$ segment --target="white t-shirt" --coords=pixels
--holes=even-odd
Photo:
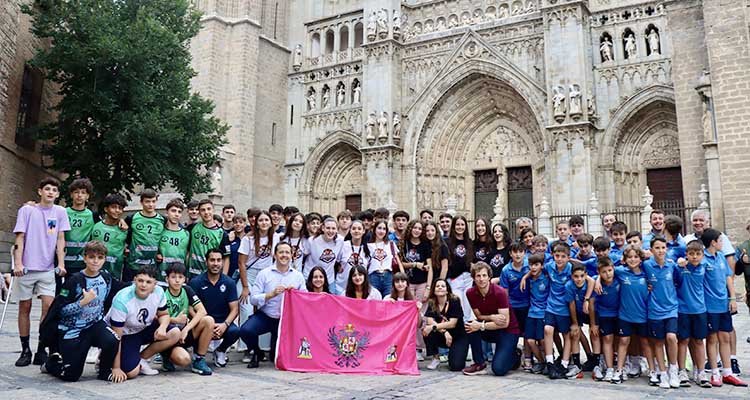
[[[124,335],[136,334],[152,324],[156,316],[158,311],[164,311],[167,309],[165,292],[160,286],[156,286],[154,290],[146,299],[142,299],[137,296],[135,292],[135,283],[117,292],[113,300],[111,307],[107,315],[106,320],[112,327],[121,327]]]
[[[344,293],[345,291],[350,271],[354,266],[359,265],[368,268],[370,258],[365,253],[365,248],[366,244],[361,244],[358,246],[352,245],[351,241],[345,241],[342,248],[339,261],[342,267],[342,272],[336,275],[336,284],[338,293]]]
[[[243,237],[238,252],[248,256],[245,268],[246,266],[248,274],[247,276],[248,284],[252,285],[255,281],[258,272],[273,265],[274,261],[273,256],[273,251],[280,238],[280,234],[274,234],[272,243],[269,245],[267,236],[261,237],[259,241],[260,247],[259,254],[256,255],[254,237],[250,236]]]
[[[368,243],[368,247],[370,252],[371,257],[368,269],[368,273],[378,272],[391,271],[392,262],[394,255],[398,255],[398,247],[393,242],[387,241],[389,242],[384,242]]]
[[[300,237],[294,238],[286,237],[288,238],[280,239],[281,242],[289,243],[292,247],[293,257],[293,261],[292,266],[299,271],[302,271],[303,263],[304,259],[310,252],[310,245],[308,239]]]
[[[329,284],[335,282],[335,262],[339,260],[342,250],[344,242],[338,235],[335,240],[328,242],[324,240],[324,235],[321,235],[309,240],[310,248],[310,254],[305,263],[303,273],[307,280],[310,270],[316,266],[322,267],[326,272]]]

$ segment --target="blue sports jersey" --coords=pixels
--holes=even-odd
[[[78,286],[75,288],[76,294],[76,298],[83,295],[83,290],[94,290],[97,296],[85,306],[81,306],[79,300],[70,303],[62,307],[60,311],[60,319],[58,324],[58,328],[63,335],[63,339],[73,339],[78,337],[82,331],[92,326],[103,318],[104,305],[110,289],[105,280],[100,274],[90,277],[81,272],[79,273],[84,277],[85,287]]]
[[[688,263],[685,267],[679,268],[679,273],[676,279],[677,284],[678,302],[678,312],[682,314],[699,314],[707,312],[704,296],[704,281],[706,273],[707,262],[703,260],[696,266]]]
[[[677,262],[679,258],[686,258],[686,245],[682,237],[678,235],[677,239],[667,242],[667,253],[666,258],[673,261],[673,262]]]
[[[509,300],[512,308],[525,308],[529,307],[529,300],[530,298],[528,290],[522,292],[520,289],[520,282],[524,275],[529,272],[528,260],[525,257],[521,269],[517,270],[513,267],[512,262],[504,266],[501,272],[500,281],[500,285],[508,291]]]
[[[609,256],[615,266],[619,266],[624,265],[623,262],[623,254],[625,246],[624,244],[622,247],[618,247],[612,242],[610,249]]]
[[[603,282],[601,282],[602,290],[602,294],[593,293],[595,300],[595,305],[596,315],[603,317],[613,318],[618,316],[620,300],[620,288],[621,286],[620,281],[615,278],[608,286]]]
[[[705,305],[708,313],[724,313],[729,311],[729,304],[727,282],[727,277],[732,275],[732,271],[728,265],[725,256],[721,251],[717,251],[715,255],[711,255],[708,251],[704,251],[704,261],[706,261],[706,267],[704,283],[705,297]]]
[[[571,279],[565,284],[566,288],[568,301],[575,301],[576,310],[579,314],[583,314],[583,303],[585,299],[586,292],[588,288],[587,282],[585,279],[582,287],[576,286],[575,282]]]
[[[620,303],[618,311],[618,318],[631,323],[643,323],[647,322],[648,299],[649,297],[648,283],[645,274],[642,269],[638,275],[626,267],[615,267],[615,276],[620,285]]]
[[[586,269],[587,275],[592,276],[592,277],[598,275],[598,260],[595,254],[591,254],[585,257],[580,254],[580,251],[575,259],[579,260],[584,265]]]
[[[676,318],[678,315],[678,306],[677,291],[675,285],[674,276],[681,274],[676,263],[666,258],[663,266],[659,265],[654,258],[646,260],[643,264],[643,268],[646,273],[648,282],[651,286],[651,292],[649,296],[648,307],[648,320],[660,320],[668,318]]]
[[[550,286],[550,280],[544,271],[536,278],[529,278],[527,282],[527,289],[530,293],[530,305],[528,315],[529,318],[543,318],[547,307],[547,302]]]
[[[569,316],[570,312],[568,306],[569,299],[567,297],[567,291],[565,286],[571,278],[571,274],[572,266],[570,262],[565,265],[562,271],[559,271],[555,262],[546,263],[544,268],[550,279],[550,288],[546,311],[559,316]]]

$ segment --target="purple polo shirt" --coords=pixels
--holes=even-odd
[[[70,230],[69,220],[66,211],[63,207],[56,205],[46,208],[39,205],[23,205],[18,212],[14,233],[24,233],[24,248],[22,258],[23,265],[30,271],[49,271],[54,269],[56,246],[58,234]]]

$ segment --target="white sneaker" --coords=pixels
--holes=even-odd
[[[227,357],[226,352],[214,351],[214,364],[218,367],[226,367],[227,363]]]
[[[211,352],[212,352],[220,345],[222,341],[221,339],[216,339],[218,340],[211,340],[209,343],[208,350],[206,351]]]
[[[611,382],[613,380],[614,374],[614,369],[612,368],[608,368],[604,376],[603,380],[607,382]]]
[[[100,349],[93,347],[91,347],[88,352],[87,354],[86,361],[84,361],[88,364],[92,364],[96,363],[99,357],[100,351]]]
[[[668,377],[669,384],[671,388],[679,388],[680,386],[680,377],[677,368],[670,367],[669,370],[668,375],[667,373]]]
[[[678,376],[679,382],[679,386],[684,387],[690,387],[690,379],[686,370],[684,369],[683,369],[679,371]]]
[[[669,373],[665,372],[663,372],[660,376],[660,378],[659,387],[663,389],[669,389],[671,388],[669,376]]]
[[[160,372],[157,370],[152,368],[149,364],[147,360],[141,359],[139,365],[140,365],[140,369],[139,374],[149,376],[157,375]]]
[[[604,374],[603,376],[602,371],[599,365],[596,365],[593,370],[592,375],[595,380],[600,381],[604,379]],[[611,381],[611,376],[610,379]]]
[[[649,385],[654,386],[660,385],[659,384],[660,382],[659,375],[656,371],[651,371],[649,374]]]
[[[435,370],[439,367],[440,363],[440,360],[435,358],[433,358],[431,362],[427,365],[427,369],[431,370]]]
[[[642,372],[639,363],[633,363],[631,362],[629,366],[626,366],[627,375],[634,378],[636,377],[640,377]]]
[[[645,357],[638,357],[640,369],[642,371],[647,371],[649,370],[647,361]]]

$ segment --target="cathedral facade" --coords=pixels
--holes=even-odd
[[[220,204],[266,207],[275,202],[324,213],[387,206],[411,211],[453,209],[471,219],[483,217],[506,221],[520,215],[538,215],[542,204],[553,210],[584,210],[595,195],[601,210],[640,209],[648,187],[656,205],[688,206],[705,187],[714,225],[741,240],[750,210],[748,191],[750,140],[746,131],[750,117],[749,1],[652,0],[194,0],[203,15],[203,27],[191,45],[195,71],[193,88],[216,103],[216,115],[231,126],[221,160],[213,169],[213,198]],[[25,92],[24,62],[32,55],[27,21],[14,7],[3,8],[2,51],[16,49],[0,60],[0,120],[3,187],[9,181],[23,190],[3,191],[2,231],[10,231],[17,206],[34,194],[35,178],[45,173],[43,160],[16,135]],[[53,103],[45,85],[38,96],[42,104]]]

